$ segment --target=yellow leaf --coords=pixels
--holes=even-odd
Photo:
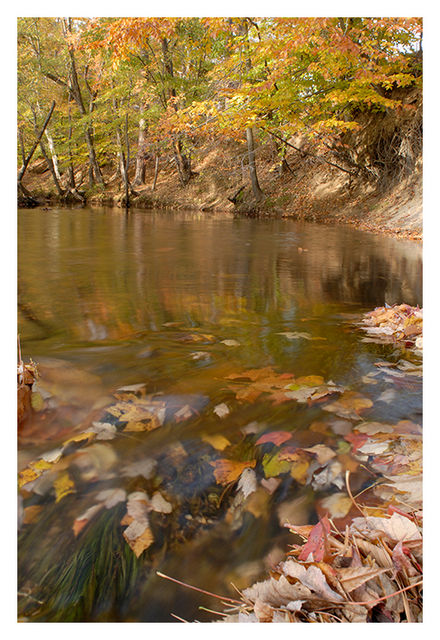
[[[79,434],[78,434],[63,442],[64,447],[65,446],[72,442],[81,442],[86,440],[89,441],[93,440],[96,436],[96,433],[92,432],[84,432]]]
[[[229,440],[223,436],[219,434],[210,435],[205,433],[202,437],[202,440],[206,442],[210,445],[217,450],[223,450],[231,444]]]
[[[33,469],[42,471],[48,469],[52,467],[52,463],[50,463],[42,459],[40,459],[35,462],[30,463],[30,465]]]
[[[67,471],[65,471],[57,477],[54,483],[54,487],[56,495],[56,502],[59,502],[62,498],[71,493],[75,492],[74,484],[72,480]]]
[[[311,386],[319,386],[324,384],[324,379],[322,376],[316,375],[308,375],[310,376],[306,376],[300,377],[295,380],[295,384],[302,386],[302,385]]]
[[[40,473],[37,473],[34,469],[28,468],[24,469],[24,470],[19,472],[19,481],[18,483],[20,488],[39,477]]]

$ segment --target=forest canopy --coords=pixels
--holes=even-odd
[[[247,140],[250,154],[258,139],[273,138],[279,145],[280,156],[298,133],[313,142],[315,153],[325,152],[332,163],[348,173],[361,173],[376,180],[386,162],[380,155],[380,137],[371,144],[363,135],[377,114],[391,114],[402,121],[413,120],[420,103],[407,97],[414,91],[420,93],[422,74],[422,18],[233,18],[18,18],[18,163],[21,167],[54,101],[56,105],[39,143],[39,155],[46,160],[60,195],[67,190],[105,188],[105,174],[115,170],[127,190],[144,183],[146,158],[167,157],[174,163],[182,186],[194,176],[191,161],[195,148],[204,140]],[[87,167],[78,178],[78,168]]]

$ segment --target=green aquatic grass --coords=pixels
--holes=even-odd
[[[50,536],[42,543],[41,536],[47,533],[51,521],[58,510],[54,509],[28,533],[24,533],[20,538],[19,582],[37,585],[33,596],[43,604],[37,606],[35,601],[24,598],[23,603],[19,602],[19,614],[33,621],[53,622],[98,621],[111,619],[116,621],[120,618],[122,607],[126,606],[135,590],[140,563],[124,540],[120,523],[124,508],[119,505],[112,509],[101,512],[75,540],[72,534],[63,533],[55,540]]]

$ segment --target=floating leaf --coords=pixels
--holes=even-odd
[[[263,435],[257,440],[256,444],[259,445],[259,444],[272,443],[279,446],[288,440],[292,438],[292,433],[285,431],[273,431]]]
[[[224,485],[228,484],[237,480],[245,468],[249,467],[254,468],[256,464],[256,460],[252,460],[243,462],[225,459],[220,459],[210,462],[209,464],[214,467],[214,475],[217,483]]]
[[[333,412],[344,418],[356,420],[360,420],[359,412],[373,406],[373,402],[368,398],[359,393],[351,391],[345,391],[338,399],[322,407],[327,411]]]

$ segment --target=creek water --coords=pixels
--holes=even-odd
[[[300,447],[339,440],[315,426],[330,418],[321,405],[268,402],[264,395],[239,402],[229,376],[245,371],[271,367],[274,372],[319,377],[369,397],[373,404],[365,413],[369,420],[421,422],[421,384],[393,384],[383,375],[370,384],[378,360],[395,362],[403,356],[400,348],[368,341],[355,323],[361,313],[386,304],[405,303],[422,306],[422,250],[419,244],[341,227],[320,226],[285,219],[267,220],[236,219],[232,215],[191,212],[55,208],[18,211],[18,274],[19,330],[24,361],[31,357],[41,370],[37,385],[44,407],[38,406],[19,434],[19,470],[77,433],[115,399],[114,392],[121,387],[145,383],[146,392],[182,413],[155,429],[97,441],[73,455],[90,456],[71,473],[75,489],[56,499],[52,486],[24,492],[21,498],[25,516],[19,532],[19,611],[23,619],[45,621],[132,621],[173,622],[172,613],[188,620],[211,620],[213,615],[198,607],[219,608],[216,600],[157,577],[156,570],[183,581],[232,598],[236,596],[232,583],[241,589],[266,576],[267,570],[291,541],[279,515],[286,512],[308,524],[317,521],[316,503],[342,488],[336,484],[319,488],[290,479],[245,512],[230,510],[237,487],[234,483],[217,486],[211,459],[233,457],[245,460],[255,455],[248,438],[273,431],[291,431]],[[97,491],[118,486],[128,491],[159,489],[172,506],[172,514],[153,514],[155,543],[137,559],[122,536],[123,503],[108,509],[76,536],[72,531],[74,519],[92,505]],[[148,479],[122,475],[121,470],[147,456],[159,463],[157,476]],[[222,417],[214,409],[224,403],[230,411]],[[369,478],[359,476],[358,490]]]

